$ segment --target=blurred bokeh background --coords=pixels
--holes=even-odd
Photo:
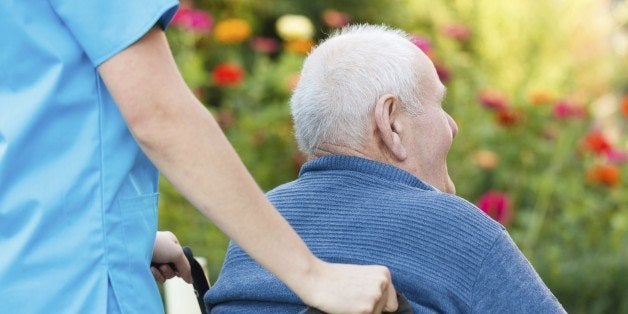
[[[281,0],[182,0],[181,7],[167,33],[176,61],[188,84],[216,118],[260,186],[266,190],[296,178],[300,166],[306,159],[297,151],[287,101],[299,75],[299,69],[308,51],[328,34],[348,23],[385,24],[402,29],[414,35],[413,41],[432,59],[448,92],[444,105],[459,125],[460,131],[448,158],[450,172],[460,196],[474,203],[505,226],[546,283],[570,313],[628,313],[628,57],[628,4],[624,1],[595,0],[509,1],[477,0],[313,0],[303,1]],[[174,231],[181,242],[208,259],[212,281],[219,272],[228,239],[190,205],[162,177],[160,209],[160,229]]]

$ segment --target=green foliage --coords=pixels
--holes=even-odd
[[[176,60],[188,84],[213,113],[244,162],[262,188],[267,190],[295,178],[303,159],[294,142],[288,104],[292,82],[296,79],[305,55],[284,49],[268,54],[251,50],[252,37],[263,36],[280,40],[275,30],[274,22],[283,14],[303,14],[315,24],[314,40],[320,40],[334,28],[324,24],[324,10],[333,9],[348,13],[353,22],[384,23],[430,39],[432,51],[429,55],[441,70],[449,73],[444,107],[456,120],[460,129],[449,156],[449,169],[460,196],[474,202],[490,189],[508,193],[512,203],[510,220],[507,227],[513,238],[557,297],[569,312],[582,313],[628,312],[628,168],[625,162],[616,162],[583,146],[584,138],[593,130],[604,130],[616,152],[628,149],[627,118],[619,108],[626,84],[626,57],[615,53],[607,43],[614,26],[627,24],[625,14],[611,18],[610,8],[598,1],[499,1],[479,0],[434,1],[422,0],[385,2],[381,1],[195,1],[195,7],[211,12],[217,22],[230,18],[243,18],[251,27],[251,36],[243,42],[229,44],[218,41],[212,33],[200,33],[172,26],[168,35]],[[219,273],[227,238],[185,201],[166,181],[161,181],[160,228],[174,231],[182,243],[192,246],[196,253],[208,258],[213,279]],[[238,64],[244,71],[243,80],[234,84],[221,85],[211,74],[223,61]],[[499,111],[482,106],[481,92],[487,90],[503,93],[510,116],[504,117]],[[619,173],[619,179],[606,185],[593,183],[591,173],[594,166],[611,164]],[[559,99],[586,106],[586,110],[573,116],[557,116],[555,106]],[[496,159],[488,164],[478,159],[478,152],[490,152]],[[612,12],[626,12],[626,4]]]

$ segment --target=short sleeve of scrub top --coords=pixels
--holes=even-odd
[[[97,66],[141,38],[151,28],[157,23],[164,30],[177,10],[177,0],[112,0],[98,1],[76,0],[49,0],[53,8],[70,30],[82,47],[93,64]]]

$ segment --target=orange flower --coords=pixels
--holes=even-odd
[[[550,91],[546,90],[538,89],[540,90],[535,90],[531,91],[528,95],[528,101],[533,104],[536,105],[540,105],[549,104],[553,102],[555,97],[554,96]]]
[[[294,73],[289,76],[288,77],[286,81],[286,85],[289,91],[293,91],[296,87],[298,83],[300,76],[300,74],[298,73]]]
[[[214,33],[215,38],[220,42],[230,44],[239,43],[245,40],[249,37],[251,33],[251,29],[249,25],[245,20],[232,18],[224,20],[218,23],[215,28]]]
[[[347,13],[339,11],[333,10],[325,10],[323,13],[323,20],[326,25],[332,27],[336,28],[340,28],[346,25],[350,22],[351,18]]]
[[[611,165],[598,165],[588,170],[587,177],[592,183],[604,185],[609,187],[616,186],[621,180],[620,176],[620,172],[617,166]]]
[[[314,46],[314,41],[310,39],[294,39],[296,40],[291,40],[285,43],[285,46],[284,46],[287,51],[293,52],[299,54],[307,54]]]
[[[628,118],[628,95],[624,95],[622,100],[621,107],[621,111],[622,115],[626,118]]]
[[[473,155],[473,160],[475,164],[484,169],[490,170],[496,167],[499,162],[499,156],[493,152],[488,150],[477,150]]]

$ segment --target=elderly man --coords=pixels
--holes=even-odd
[[[456,122],[440,107],[445,91],[430,60],[400,31],[380,26],[360,25],[344,29],[321,44],[307,57],[291,103],[297,139],[300,149],[310,157],[296,180],[278,187],[268,193],[269,199],[302,237],[317,256],[332,262],[387,265],[391,271],[396,289],[407,297],[415,312],[497,312],[544,313],[565,312],[561,306],[513,242],[504,228],[467,201],[453,195],[455,188],[448,174],[446,157],[457,131]],[[216,313],[250,312],[294,313],[304,308],[299,299],[271,274],[256,264],[237,246],[231,243],[219,278],[205,298],[209,308]]]

